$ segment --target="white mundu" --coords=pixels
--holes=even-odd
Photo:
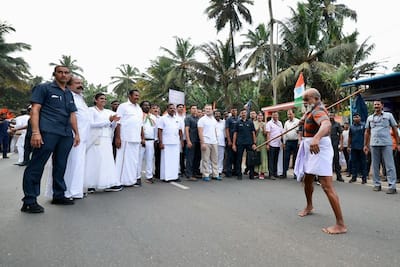
[[[223,171],[223,166],[225,147],[225,134],[226,136],[225,127],[225,120],[219,120],[221,121],[217,121],[217,128],[216,126],[218,145],[218,169],[219,173],[222,173]]]
[[[113,128],[115,127],[115,123],[110,123],[110,116],[116,114],[110,110],[106,109],[101,110],[96,107],[90,107],[89,109],[91,114],[90,135],[87,145],[87,154],[84,187],[86,188],[105,189],[111,187],[120,185],[119,179],[117,178],[115,164],[112,151],[112,146]]]
[[[145,141],[145,146],[140,146],[140,152],[138,172],[138,179],[142,178],[141,177],[143,158],[145,161],[145,176],[147,180],[153,178],[153,170],[154,148],[154,142],[156,138],[157,132],[156,122],[157,118],[151,114],[143,114],[143,129]]]
[[[178,179],[179,171],[180,148],[181,144],[179,132],[182,129],[183,125],[182,121],[175,116],[171,116],[168,114],[163,116],[159,119],[157,123],[157,127],[162,130],[162,144],[164,145],[164,149],[161,150],[160,178],[162,180],[168,181]]]
[[[84,179],[85,175],[86,155],[86,150],[89,133],[90,128],[91,116],[89,109],[83,98],[80,94],[75,93],[71,91],[74,98],[75,104],[77,108],[76,116],[77,118],[77,123],[80,140],[79,145],[75,147],[73,146],[68,157],[64,178],[66,186],[65,197],[70,198],[83,198]]]
[[[116,159],[117,175],[119,177],[121,185],[130,186],[136,184],[139,165],[139,157],[142,127],[143,123],[143,114],[142,110],[138,104],[134,104],[128,101],[118,106],[117,114],[120,118],[119,122],[120,126],[121,147],[117,151]]]

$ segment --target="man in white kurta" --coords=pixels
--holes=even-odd
[[[172,181],[180,181],[179,176],[179,167],[180,149],[182,142],[182,121],[178,119],[175,115],[175,104],[169,104],[167,108],[167,114],[161,117],[157,123],[159,144],[161,151],[160,179],[167,182]]]
[[[219,176],[221,176],[223,169],[224,158],[226,141],[225,140],[225,133],[226,135],[225,126],[225,120],[221,119],[222,115],[220,111],[214,111],[214,116],[217,121],[217,125],[216,132],[217,130],[218,150],[218,168]]]
[[[142,124],[143,126],[143,113],[141,108],[138,103],[140,95],[138,90],[131,90],[128,95],[128,101],[119,105],[117,111],[117,115],[121,118],[115,130],[115,144],[117,149],[116,162],[117,175],[120,179],[121,185],[126,187],[135,186],[140,186],[137,180],[137,176],[139,165],[139,154],[142,141],[144,142]]]
[[[64,178],[66,185],[65,197],[70,198],[83,198],[86,157],[86,151],[90,125],[90,116],[89,109],[82,95],[83,86],[81,78],[73,77],[67,84],[72,93],[77,109],[76,116],[77,118],[78,130],[80,137],[80,144],[77,146],[73,146],[68,157]]]
[[[140,152],[138,174],[138,179],[140,179],[142,175],[143,160],[144,160],[145,174],[146,181],[149,183],[153,183],[153,174],[154,146],[155,138],[156,140],[157,130],[156,122],[157,118],[154,115],[150,113],[150,105],[149,101],[143,101],[140,105],[142,109],[143,113],[143,130],[145,142],[140,148]]]

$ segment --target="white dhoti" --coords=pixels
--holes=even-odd
[[[218,171],[220,175],[223,171],[224,154],[225,152],[225,146],[220,146],[219,144],[218,149]]]
[[[82,142],[77,146],[72,148],[69,154],[67,162],[66,169],[64,176],[64,180],[66,185],[65,197],[69,198],[73,197],[74,198],[83,198],[84,179],[85,175],[86,155],[86,146],[87,146],[86,142]]]
[[[295,167],[295,173],[300,181],[304,173],[305,174],[310,174],[320,176],[332,176],[333,149],[331,143],[330,137],[323,137],[320,139],[319,146],[320,152],[316,154],[312,154],[310,151],[310,144],[313,138],[311,137],[304,137],[300,145],[296,160]]]
[[[26,132],[25,131],[22,133],[21,134],[16,142],[15,146],[16,146],[18,153],[18,163],[22,163],[24,160],[24,148]]]
[[[117,176],[120,180],[120,184],[126,186],[130,186],[136,184],[137,180],[139,164],[140,143],[121,141],[121,147],[117,149],[116,162],[116,166]]]
[[[161,151],[160,177],[161,180],[169,181],[178,179],[179,172],[180,154],[180,144],[165,144],[163,149]]]
[[[109,137],[99,137],[97,141],[93,144],[89,145],[86,156],[86,164],[85,171],[84,188],[87,189],[87,188],[104,189],[114,186],[119,186],[120,184],[117,174],[112,151],[112,139]]]
[[[145,175],[146,179],[150,179],[153,178],[153,170],[154,162],[153,164],[154,154],[154,140],[146,140],[145,143],[145,147],[140,146],[140,154],[138,168],[138,179],[140,179],[142,174],[142,168],[144,165],[145,171]],[[144,160],[144,164],[143,165],[143,160]]]

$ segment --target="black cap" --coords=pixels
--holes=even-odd
[[[360,114],[356,112],[357,113],[353,113],[353,117],[358,116],[360,116]]]

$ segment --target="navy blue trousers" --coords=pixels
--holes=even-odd
[[[40,183],[46,162],[47,162],[52,153],[53,172],[52,170],[53,182],[53,199],[59,199],[63,198],[66,187],[64,180],[64,175],[68,156],[73,144],[73,137],[56,135],[56,134],[42,132],[42,139],[44,143],[40,148],[34,148],[32,154],[32,158],[24,172],[23,181],[24,198],[22,199],[25,204],[31,204],[35,203],[37,198],[40,194]]]

